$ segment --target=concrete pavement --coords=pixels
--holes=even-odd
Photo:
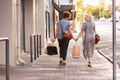
[[[51,56],[44,54],[44,49],[42,49],[42,54],[36,61],[35,59],[33,63],[30,63],[29,56],[29,54],[23,54],[23,58],[26,60],[26,64],[24,65],[18,65],[15,67],[10,67],[10,80],[113,80],[112,77],[113,73],[112,72],[112,64],[102,56],[96,51],[94,53],[94,58],[93,67],[91,68],[87,67],[88,63],[87,59],[84,59],[83,55],[82,57],[82,47],[81,48],[81,54],[79,59],[76,59],[72,58],[72,49],[73,45],[78,45],[83,46],[81,44],[81,38],[77,43],[72,40],[71,39],[70,44],[68,50],[67,65],[65,66],[60,66],[59,63],[59,55],[58,55]],[[120,70],[117,65],[117,80],[120,80]],[[5,77],[3,72],[1,73],[0,74],[0,80],[5,80],[4,76]]]

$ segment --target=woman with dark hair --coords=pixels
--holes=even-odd
[[[65,65],[66,65],[67,49],[69,44],[69,40],[67,39],[61,38],[63,37],[62,34],[63,32],[72,34],[72,33],[71,29],[72,25],[69,21],[69,20],[71,17],[71,16],[70,12],[66,11],[65,12],[64,10],[63,17],[58,23],[57,21],[55,35],[54,39],[52,39],[52,42],[54,42],[57,37],[59,45],[59,47],[60,51],[59,49],[60,53],[60,57],[59,55],[60,59],[60,62],[58,63]]]

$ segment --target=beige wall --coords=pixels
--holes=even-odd
[[[46,27],[45,22],[45,3],[46,5],[45,0],[39,0],[38,11],[38,32],[42,34],[42,47],[44,47],[46,42],[45,38],[46,36],[46,32],[45,31]]]
[[[49,0],[25,0],[25,29],[26,33],[25,31],[26,43],[26,51],[29,52],[30,51],[29,44],[30,44],[29,39],[31,33],[41,33],[42,39],[42,47],[44,47],[46,43],[46,27],[45,12],[46,10],[49,11]]]
[[[30,50],[30,34],[33,33],[34,29],[33,24],[33,0],[25,0],[25,43],[26,47],[25,45],[26,51],[27,52],[31,51]]]
[[[16,57],[16,55],[14,51],[14,41],[13,37],[14,33],[14,28],[12,24],[13,19],[12,16],[12,0],[0,0],[0,37],[9,37],[10,41],[10,65],[15,65],[16,61],[15,55]],[[4,64],[5,62],[5,50],[4,52],[5,48],[4,50],[5,46],[4,43],[0,43],[0,56],[1,54],[0,59],[0,64]]]
[[[23,19],[19,17],[23,17],[22,16],[20,9],[20,3],[18,6],[18,3],[16,1],[20,2],[20,0],[0,0],[0,37],[9,37],[10,41],[10,65],[16,65],[17,61],[17,54],[22,52],[20,50],[21,45],[20,44],[21,42],[20,41],[21,39],[20,34],[21,36],[20,31],[19,29],[20,29],[22,25],[21,21]],[[25,43],[26,51],[29,52],[30,50],[30,45],[29,47],[30,41],[30,34],[33,33],[41,33],[42,37],[42,46],[43,48],[46,43],[46,29],[45,14],[45,10],[49,10],[49,6],[48,3],[50,2],[43,0],[38,0],[38,3],[35,4],[38,4],[38,9],[37,13],[32,11],[35,11],[35,9],[33,9],[33,5],[34,6],[33,0],[25,0],[25,41],[26,45]],[[5,52],[4,50],[5,46],[3,42],[0,42],[0,64],[4,64],[5,62]],[[44,6],[48,6],[48,9],[47,7],[46,7]],[[37,16],[34,15],[38,14],[37,15]],[[39,16],[38,17],[38,18],[35,17]],[[37,23],[34,22],[38,21],[37,22]],[[18,49],[19,47],[19,51]]]

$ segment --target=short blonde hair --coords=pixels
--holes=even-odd
[[[90,22],[92,21],[92,15],[90,14],[86,14],[85,17],[85,21]]]

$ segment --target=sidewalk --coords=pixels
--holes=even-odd
[[[72,39],[68,49],[67,65],[65,66],[60,66],[59,63],[59,55],[51,56],[44,54],[44,51],[42,51],[42,55],[40,55],[40,57],[32,63],[29,62],[29,54],[24,54],[24,58],[26,59],[27,63],[24,65],[19,65],[16,67],[11,67],[10,70],[10,80],[113,80],[112,77],[112,64],[108,61],[96,51],[95,50],[94,56],[94,60],[93,67],[91,68],[87,67],[88,62],[82,55],[82,49],[81,51],[81,55],[79,59],[75,59],[71,57],[72,50],[72,46],[76,44]],[[117,80],[120,80],[120,68],[119,70],[117,65]],[[4,76],[0,74],[0,80],[6,80],[2,78]],[[78,42],[77,44],[79,44]]]

